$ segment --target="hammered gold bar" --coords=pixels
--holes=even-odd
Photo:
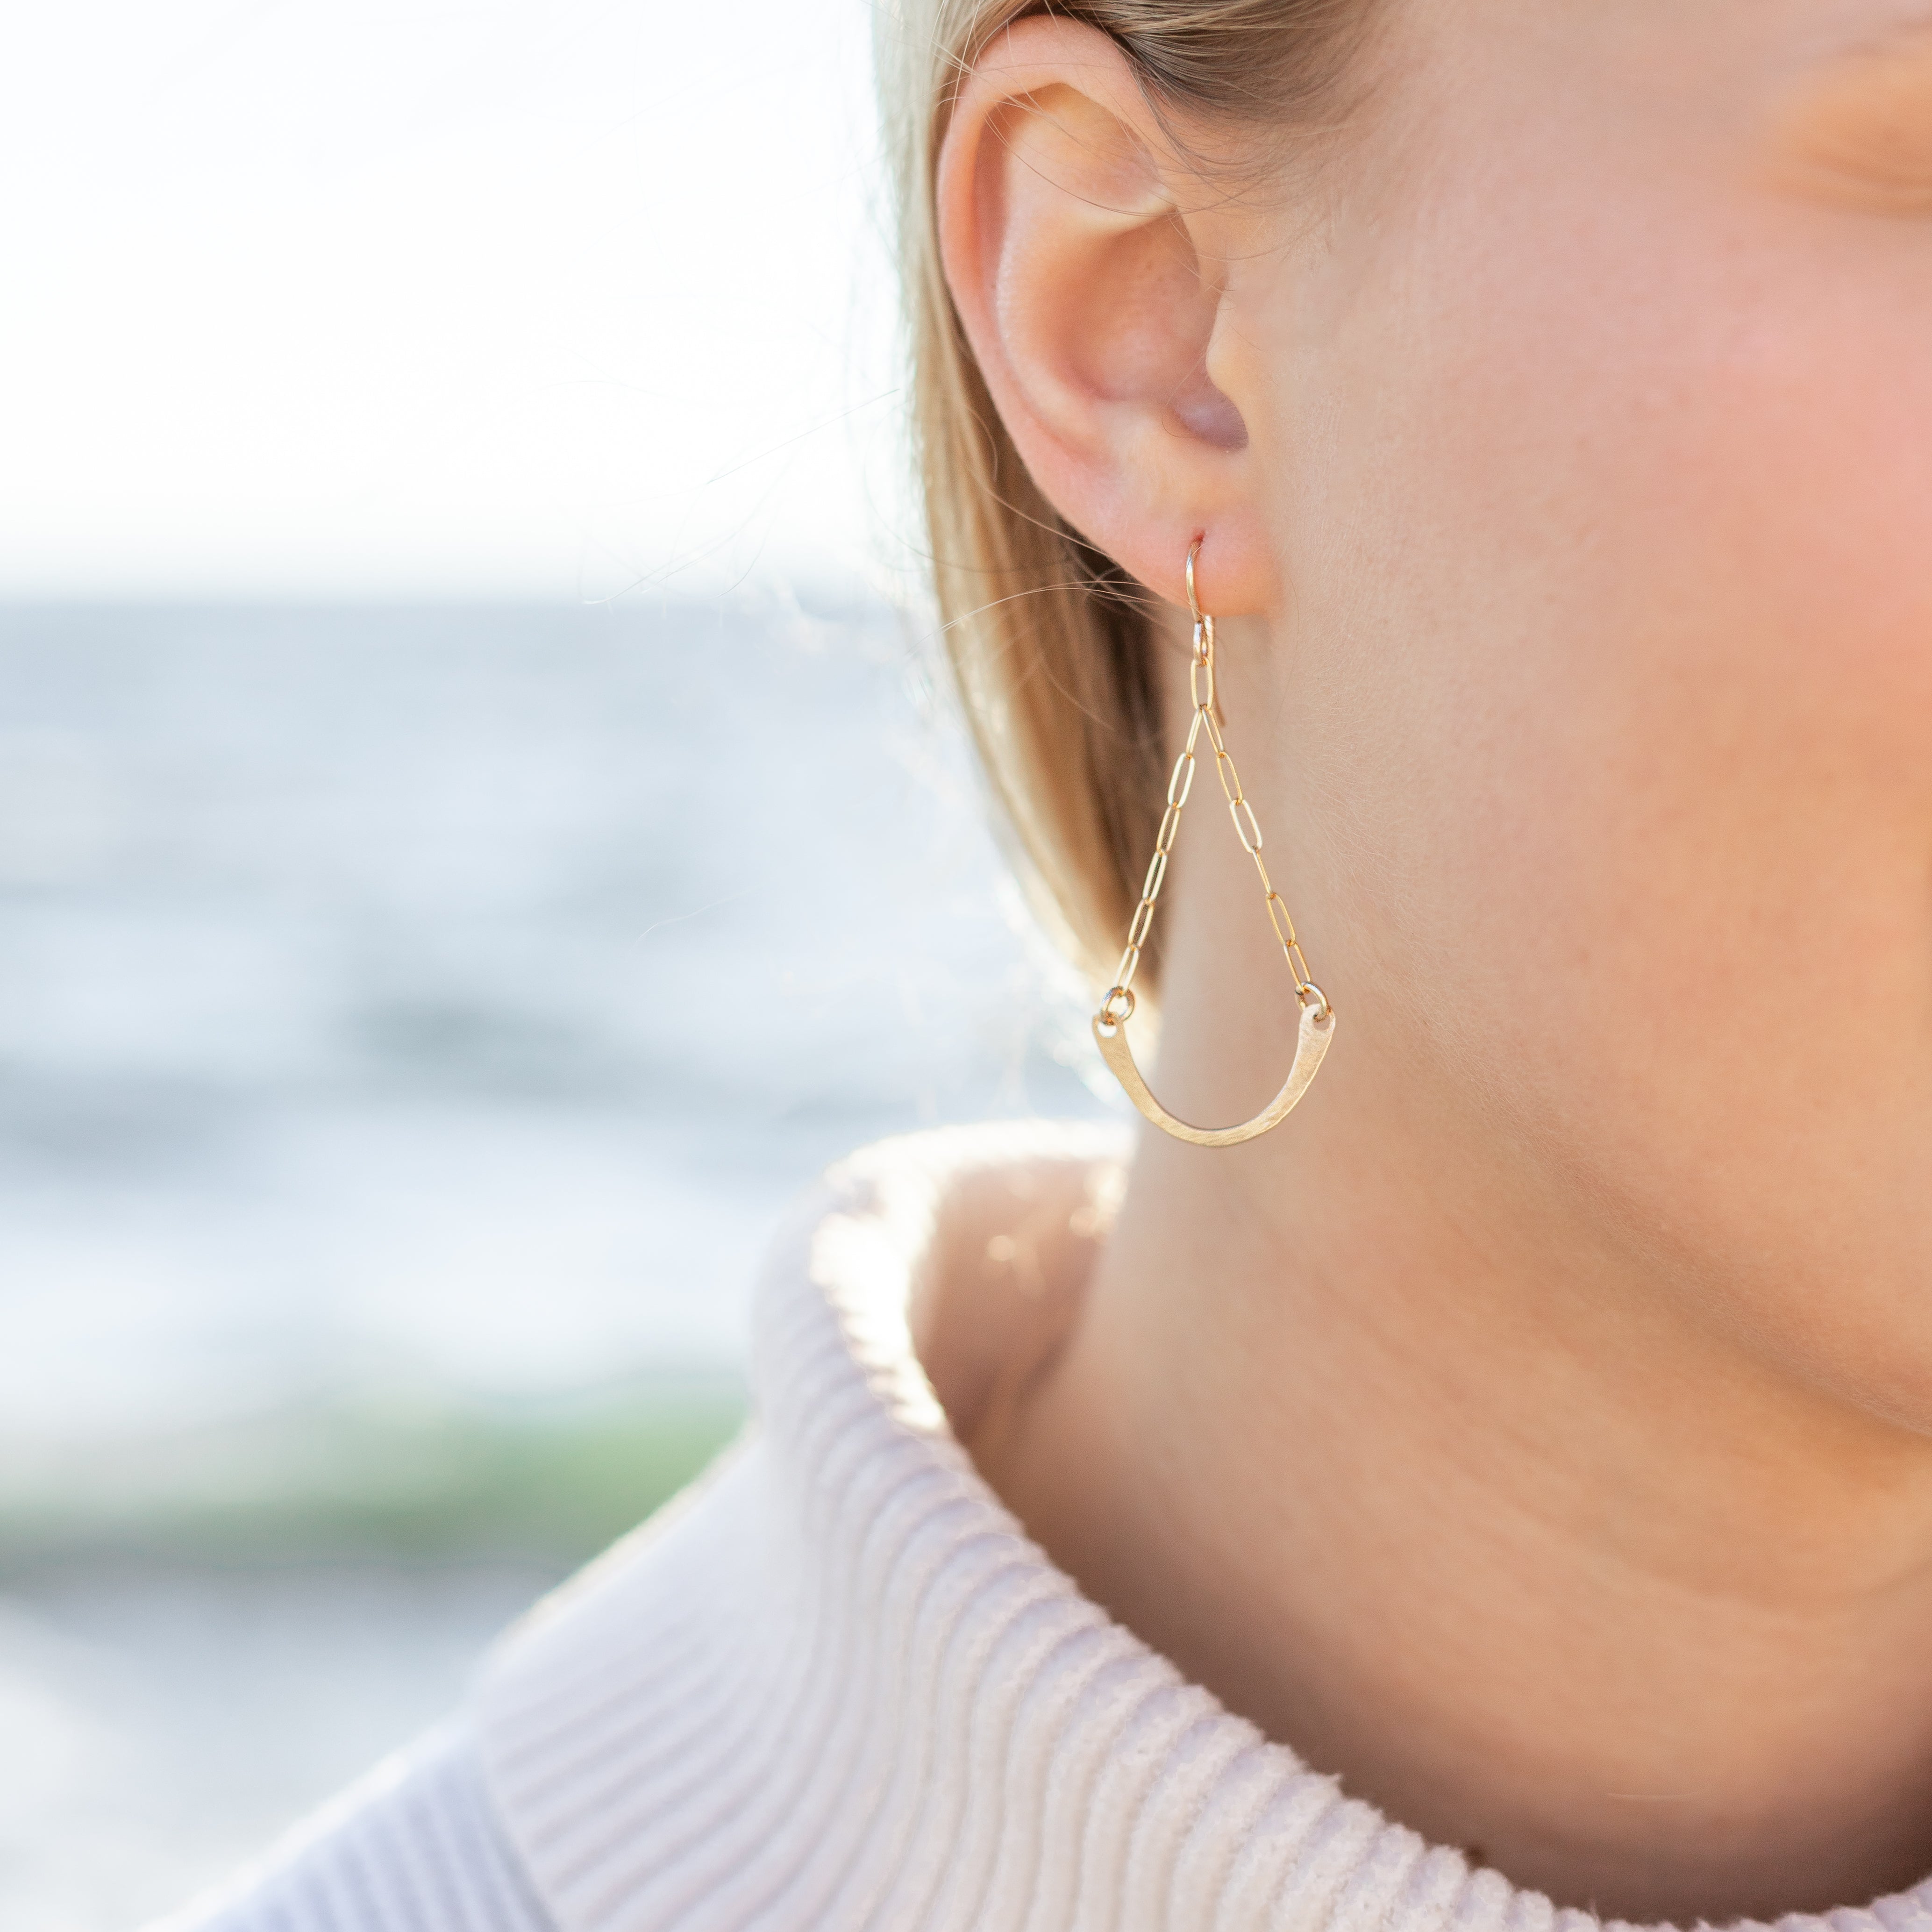
[[[1195,1145],[1214,1148],[1233,1146],[1256,1138],[1278,1125],[1295,1106],[1311,1084],[1333,1037],[1335,1016],[1324,1000],[1302,1006],[1294,1058],[1282,1088],[1263,1110],[1245,1124],[1212,1130],[1190,1125],[1169,1113],[1152,1094],[1135,1062],[1127,1041],[1124,1021],[1108,1028],[1098,1015],[1093,1022],[1094,1036],[1104,1060],[1143,1116],[1174,1138]]]

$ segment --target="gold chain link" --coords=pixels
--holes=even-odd
[[[1180,821],[1195,778],[1197,748],[1204,734],[1214,756],[1216,772],[1238,838],[1256,866],[1272,927],[1293,976],[1296,994],[1304,1007],[1318,1000],[1324,1016],[1330,1010],[1326,997],[1311,980],[1291,914],[1273,885],[1262,855],[1262,835],[1214,712],[1216,703],[1214,618],[1200,611],[1194,598],[1194,552],[1190,552],[1187,574],[1189,598],[1195,620],[1190,677],[1193,715],[1184,747],[1173,766],[1156,844],[1112,987],[1098,1016],[1108,1025],[1120,1024],[1134,1010],[1132,982],[1148,938]]]

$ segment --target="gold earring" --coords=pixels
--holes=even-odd
[[[1197,536],[1189,550],[1186,567],[1186,594],[1194,623],[1190,690],[1195,710],[1185,746],[1172,770],[1156,844],[1113,985],[1093,1019],[1093,1033],[1102,1057],[1142,1114],[1176,1139],[1203,1147],[1229,1147],[1256,1138],[1283,1120],[1312,1083],[1332,1039],[1335,1016],[1324,993],[1310,980],[1292,917],[1271,882],[1262,855],[1262,836],[1215,718],[1214,619],[1198,607],[1195,571],[1203,539]],[[1125,1030],[1136,1004],[1131,986],[1153,920],[1181,814],[1194,779],[1196,745],[1205,734],[1238,836],[1258,870],[1269,917],[1284,952],[1301,1009],[1297,1046],[1292,1068],[1281,1090],[1261,1112],[1244,1124],[1220,1130],[1201,1130],[1178,1120],[1154,1098],[1133,1060]]]

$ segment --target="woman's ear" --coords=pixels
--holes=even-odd
[[[938,190],[940,249],[953,301],[996,407],[1035,482],[1063,517],[1157,595],[1180,602],[1187,548],[1204,534],[1200,575],[1203,605],[1228,616],[1268,609],[1274,589],[1249,438],[1238,407],[1208,376],[1236,217],[1189,171],[1144,98],[1122,51],[1096,28],[1045,16],[1020,20],[991,42],[962,84],[940,150]]]

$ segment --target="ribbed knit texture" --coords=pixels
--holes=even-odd
[[[381,1766],[226,1886],[154,1927],[152,1932],[556,1932],[506,1840],[483,1785],[472,1738],[454,1724]]]
[[[1115,1144],[1087,1132],[1033,1128],[950,1132],[876,1148],[836,1169],[780,1245],[761,1288],[755,1354],[756,1425],[698,1486],[548,1602],[499,1648],[470,1714],[496,1821],[478,1818],[474,1786],[410,1777],[296,1859],[260,1908],[214,1922],[213,1932],[1597,1932],[1598,1925],[1390,1823],[1223,1708],[1090,1602],[1026,1538],[958,1448],[909,1340],[907,1304],[945,1186],[975,1167],[1106,1161]],[[1932,1932],[1932,1884],[1870,1908],[1780,1922],[1796,1932]],[[477,1834],[468,1890],[427,1876],[452,1829]]]

